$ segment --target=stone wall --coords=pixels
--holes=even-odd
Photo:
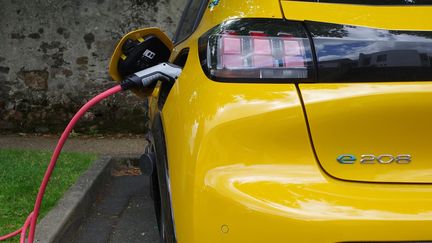
[[[0,10],[0,132],[33,132],[44,133],[61,131],[77,109],[91,97],[113,85],[107,72],[109,59],[117,41],[126,33],[134,29],[153,26],[159,27],[172,37],[186,0],[25,0],[2,0]],[[76,131],[93,133],[106,132],[144,132],[145,114],[143,101],[130,94],[118,94],[92,109],[79,124]]]

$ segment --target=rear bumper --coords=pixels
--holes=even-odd
[[[199,215],[203,215],[199,220],[197,231],[212,242],[320,242],[391,241],[416,241],[432,239],[432,187],[423,185],[392,185],[357,183],[340,181],[330,178],[313,166],[279,166],[275,165],[259,166],[246,166],[239,164],[210,170],[207,174],[205,184],[211,188],[203,201],[198,204]],[[213,229],[221,229],[228,226],[229,233],[217,232]]]

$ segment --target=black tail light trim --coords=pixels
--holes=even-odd
[[[394,81],[432,81],[432,31],[397,31],[328,23],[306,21],[306,25],[312,36],[317,58],[319,75],[317,82],[371,82]]]
[[[203,71],[211,80],[225,82],[268,83],[339,82],[432,81],[432,31],[404,31],[380,29],[356,26],[308,21],[303,22],[278,19],[248,18],[242,19],[232,19],[214,27],[199,38],[199,57]]]

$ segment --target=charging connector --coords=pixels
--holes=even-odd
[[[176,65],[165,62],[143,70],[135,73],[128,77],[120,84],[123,90],[126,90],[132,88],[142,88],[146,87],[150,85],[154,82],[159,80],[173,82],[177,79],[180,74],[181,74],[182,68]]]

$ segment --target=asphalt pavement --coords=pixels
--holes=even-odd
[[[92,207],[89,215],[79,229],[76,237],[73,242],[78,243],[122,243],[126,242],[131,243],[153,243],[158,242],[159,238],[153,203],[149,191],[149,177],[142,175],[136,176],[125,175],[121,176],[114,176],[110,182],[104,186],[104,189]]]

